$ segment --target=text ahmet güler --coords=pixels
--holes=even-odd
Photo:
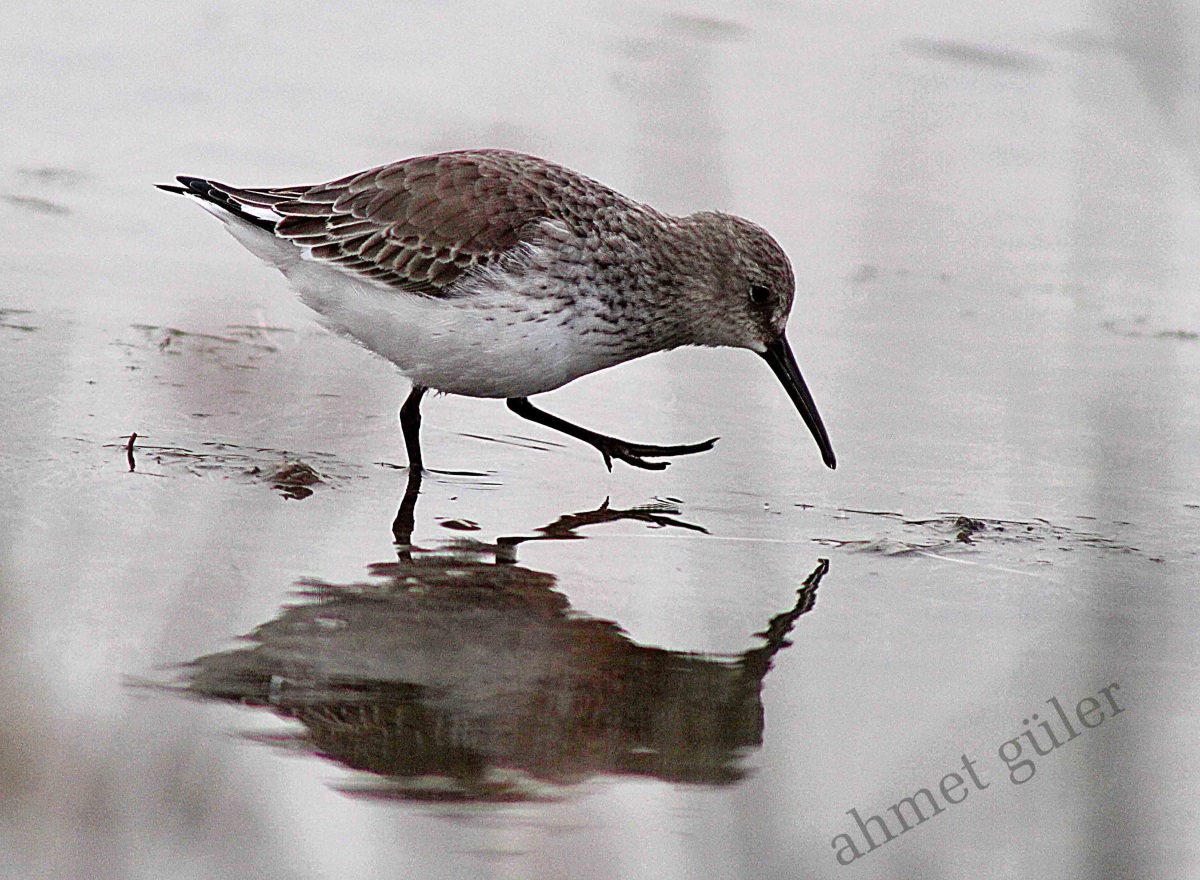
[[[856,828],[834,836],[831,843],[840,864],[847,865],[945,810],[945,804],[959,804],[967,799],[972,790],[982,791],[991,785],[976,768],[979,762],[962,754],[961,769],[945,774],[936,788],[942,797],[940,801],[931,789],[923,787],[880,812],[863,817],[855,807],[846,812],[855,822]],[[1097,696],[1088,696],[1078,701],[1072,712],[1064,708],[1056,696],[1047,700],[1056,717],[1040,720],[1037,713],[1023,720],[1026,730],[998,746],[997,754],[1007,769],[1010,783],[1021,786],[1036,775],[1036,761],[1025,749],[1030,747],[1037,757],[1044,757],[1082,734],[1083,730],[1099,727],[1107,717],[1116,716],[1126,709],[1118,704],[1119,684],[1115,682],[1097,691]]]

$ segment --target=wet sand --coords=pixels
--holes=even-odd
[[[1196,585],[1200,547],[1200,127],[1194,88],[1200,19],[1173,4],[1090,6],[963,7],[952,20],[934,3],[864,9],[766,6],[746,12],[619,3],[602,16],[561,6],[426,6],[260,9],[219,2],[190,13],[136,3],[27,10],[2,25],[14,50],[0,61],[11,132],[0,148],[0,488],[0,875],[15,877],[396,877],[1195,876]],[[791,254],[799,285],[789,335],[839,456],[831,473],[769,370],[747,351],[676,351],[603,372],[538,399],[554,413],[633,440],[673,444],[721,436],[715,448],[656,473],[604,467],[594,450],[519,420],[496,401],[427,398],[424,439],[430,474],[410,502],[396,410],[408,388],[386,363],[320,330],[277,273],[260,265],[201,211],[150,186],[181,172],[267,185],[322,179],[407,155],[481,144],[537,152],[669,211],[721,208],[761,221]],[[850,810],[900,829],[891,807],[925,787],[945,808],[872,850]],[[1069,716],[1115,682],[1123,709],[1067,741],[1052,696]],[[999,747],[1015,740],[1036,763],[1034,777],[1016,784]],[[969,795],[948,807],[938,784],[957,768]]]

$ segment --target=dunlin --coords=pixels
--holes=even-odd
[[[670,446],[631,443],[583,428],[535,407],[528,399],[585,375],[648,354],[687,345],[740,347],[756,352],[769,363],[816,440],[826,466],[836,467],[831,444],[784,333],[794,296],[794,277],[786,254],[764,229],[742,218],[710,211],[679,217],[666,215],[573,171],[535,157],[499,150],[476,150],[411,158],[313,186],[239,188],[186,175],[162,189],[190,196],[223,221],[243,246],[284,273],[324,324],[392,362],[414,385],[399,414],[411,468],[421,469],[420,403],[427,390],[484,398],[504,398],[513,413],[593,445],[610,469],[614,458],[640,468],[662,469],[667,462],[649,460],[706,451],[716,441]]]

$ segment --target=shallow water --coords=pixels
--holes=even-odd
[[[1200,17],[1179,4],[959,4],[663,6],[442,5],[257,8],[217,1],[191,13],[144,4],[46,6],[6,19],[0,82],[11,123],[0,149],[0,489],[0,875],[16,877],[423,877],[1196,876],[1197,582],[1200,571],[1200,101]],[[395,411],[407,388],[386,364],[320,330],[283,283],[198,210],[149,186],[180,172],[275,184],[322,179],[406,155],[478,144],[530,150],[671,211],[723,207],[767,225],[793,257],[799,289],[789,334],[840,458],[831,473],[769,370],[745,351],[680,351],[615,368],[538,399],[553,412],[632,439],[675,444],[721,435],[716,448],[655,473],[604,467],[593,450],[515,418],[498,402],[429,398],[424,433],[431,474],[409,500]],[[893,804],[913,827],[870,851],[853,815],[900,828]],[[919,825],[901,799],[915,795],[929,814]]]

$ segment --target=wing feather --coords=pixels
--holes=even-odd
[[[501,151],[464,151],[412,158],[313,186],[238,189],[211,181],[202,181],[214,194],[209,199],[257,218],[277,235],[303,249],[310,258],[380,284],[430,296],[453,296],[456,284],[468,274],[519,255],[521,243],[530,239],[534,226],[550,218],[567,222],[577,218],[582,202],[628,201],[623,197],[564,168],[523,155]]]

